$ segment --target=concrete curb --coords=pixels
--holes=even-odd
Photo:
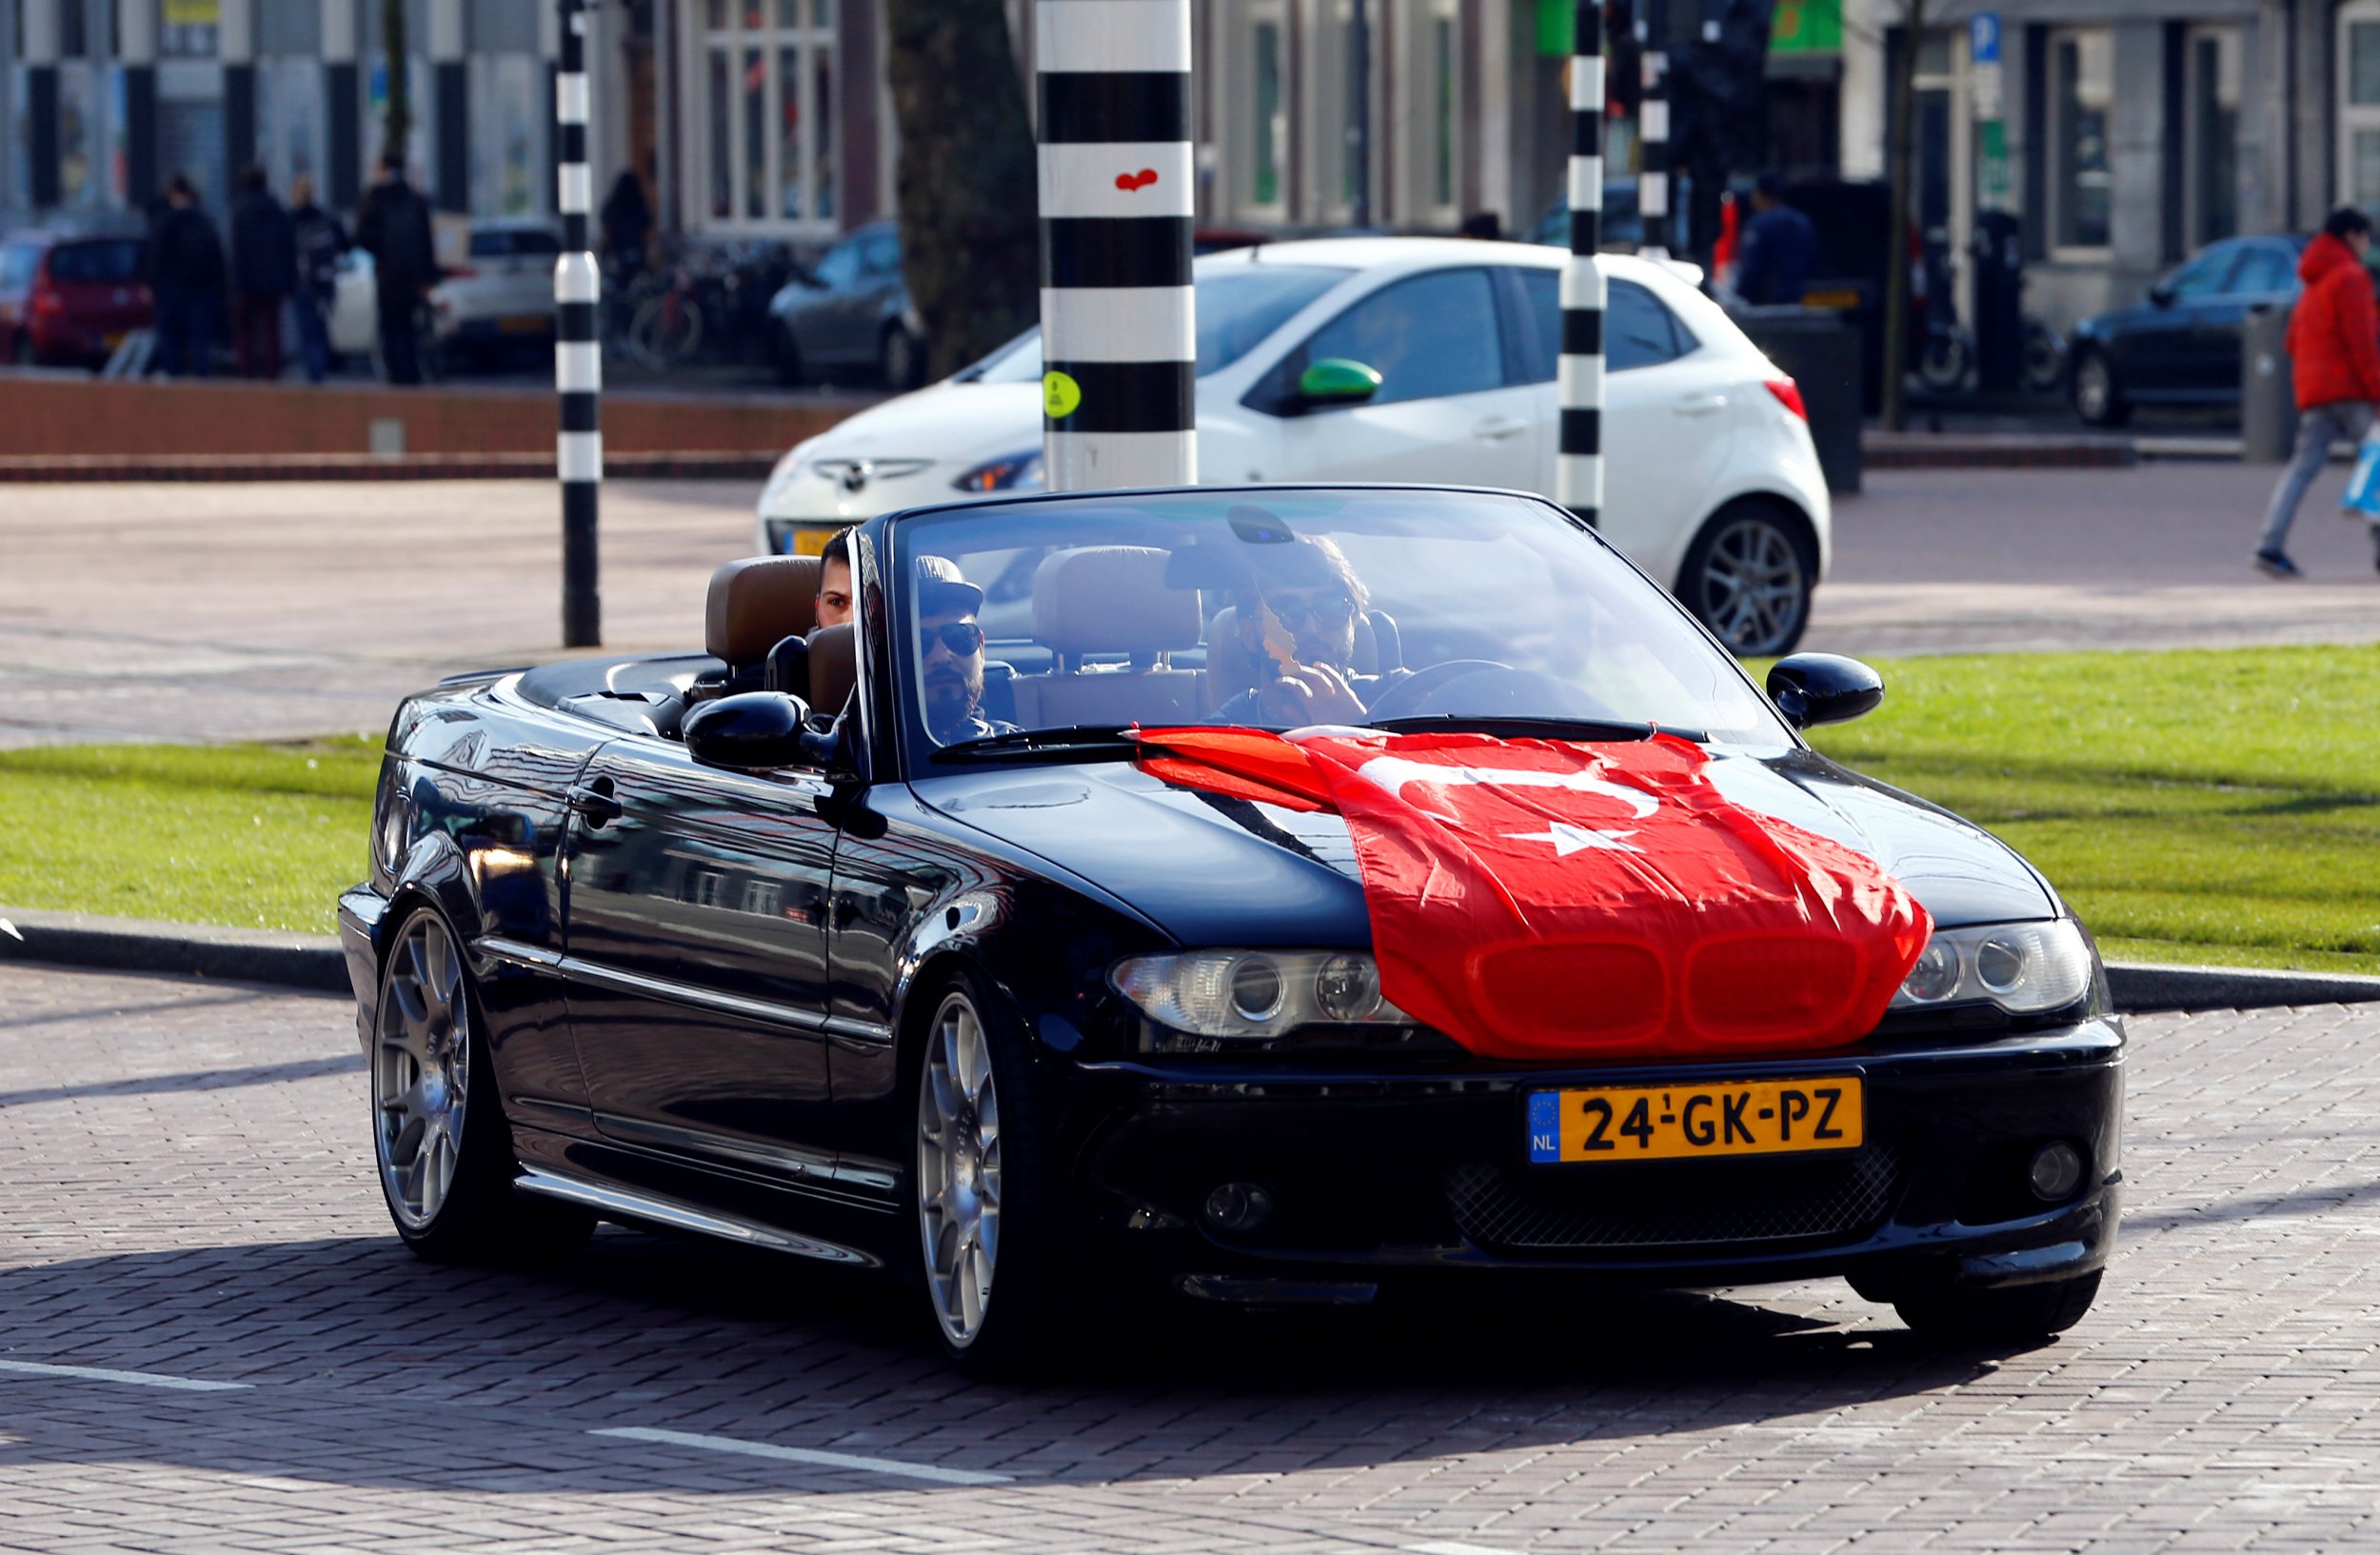
[[[2188,1011],[2380,1002],[2380,977],[2230,967],[2112,963],[2107,967],[2112,993],[2118,1008],[2128,1012]]]
[[[0,964],[39,963],[98,969],[202,976],[346,994],[352,991],[336,938],[24,909],[0,909],[15,934],[0,932]],[[2128,1014],[2380,1002],[2380,977],[2223,967],[2112,963],[2107,969],[2115,1005]]]
[[[337,993],[352,993],[336,938],[28,909],[0,908],[0,916],[15,932],[0,932],[0,964],[39,963],[96,969],[198,976]]]

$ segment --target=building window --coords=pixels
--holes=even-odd
[[[162,0],[158,43],[160,53],[167,57],[212,58],[217,52],[222,0]]]
[[[2367,209],[2380,210],[2380,4],[2359,0],[2342,9],[2339,17],[2339,55],[2342,79],[2339,84],[2339,199]]]
[[[702,192],[700,222],[710,229],[833,231],[838,207],[834,164],[838,143],[830,120],[838,104],[833,0],[705,0],[700,8],[688,7],[688,94],[703,118],[694,143],[703,164],[695,184]]]
[[[1395,29],[1393,52],[1383,59],[1383,90],[1390,101],[1375,128],[1375,166],[1382,165],[1379,148],[1393,144],[1397,208],[1390,217],[1403,225],[1452,228],[1459,221],[1458,57],[1460,0],[1422,0],[1407,9],[1370,0],[1374,14],[1383,14],[1380,30]]]
[[[1248,158],[1244,199],[1240,207],[1243,216],[1279,219],[1286,215],[1286,170],[1289,147],[1288,70],[1285,8],[1276,0],[1247,7],[1245,34],[1246,94],[1235,94],[1239,107],[1229,117],[1244,126]]]
[[[2111,242],[2111,161],[2108,130],[2113,83],[2112,33],[2104,30],[2073,30],[2052,33],[2050,44],[2051,239],[2054,249],[2090,251],[2108,249]]]
[[[2241,96],[2242,43],[2236,27],[2192,27],[2186,35],[2188,110],[2185,154],[2188,181],[2185,210],[2188,244],[2193,249],[2238,232],[2238,174],[2237,150]]]
[[[470,99],[469,205],[475,216],[514,216],[542,214],[549,208],[550,185],[544,61],[532,52],[474,53],[466,64]]]

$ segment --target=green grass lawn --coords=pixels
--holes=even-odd
[[[348,737],[299,745],[201,747],[154,745],[55,748],[0,751],[0,912],[10,907],[69,909],[118,916],[330,933],[336,892],[365,877],[380,741]]]
[[[2064,893],[2111,958],[2380,972],[2380,647],[1938,657],[1880,663],[1888,687],[1886,706],[1861,722],[1814,731],[1814,742],[1835,759],[1946,806],[1995,832],[2027,855]]]
[[[1889,688],[1885,708],[1859,723],[1815,731],[1818,747],[1843,762],[1950,807],[2004,836],[2051,876],[2113,957],[2380,972],[2380,647],[1967,656],[1880,662]],[[297,746],[74,748],[0,752],[0,906],[77,909],[117,915],[327,932],[335,892],[364,876],[375,744],[347,739]]]

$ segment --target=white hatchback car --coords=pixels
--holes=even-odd
[[[549,222],[531,218],[474,221],[468,233],[466,263],[449,270],[430,291],[426,342],[435,363],[450,365],[462,353],[551,341],[555,330],[554,267],[561,250],[559,232]],[[371,255],[357,248],[342,256],[328,325],[329,349],[338,356],[375,356],[377,348],[377,306]]]
[[[1425,238],[1346,238],[1282,243],[1205,256],[1197,262],[1199,473],[1215,482],[1383,481],[1523,488],[1552,495],[1557,441],[1558,275],[1567,255],[1540,246]],[[1604,534],[1745,656],[1786,653],[1801,636],[1830,555],[1831,506],[1795,387],[1676,266],[1607,255]],[[1038,329],[944,382],[875,407],[796,447],[778,463],[758,506],[758,545],[764,552],[817,551],[838,527],[883,510],[951,500],[951,493],[1026,490],[1041,485],[1041,363]]]

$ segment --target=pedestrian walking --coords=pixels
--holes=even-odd
[[[1754,215],[1741,233],[1735,289],[1744,303],[1751,305],[1800,305],[1817,252],[1817,233],[1809,217],[1785,202],[1786,184],[1782,174],[1770,170],[1759,175],[1751,199]]]
[[[644,265],[653,219],[641,178],[632,169],[622,169],[600,211],[605,256],[612,268],[615,280],[623,289],[637,276]]]
[[[347,233],[336,216],[316,205],[311,178],[301,173],[292,181],[290,216],[295,245],[298,287],[293,302],[305,370],[310,383],[324,382],[330,366],[328,318],[335,304],[339,262],[350,245]]]
[[[422,382],[417,316],[438,276],[428,203],[407,181],[403,152],[392,150],[382,156],[380,181],[367,193],[357,219],[356,245],[373,255],[379,336],[387,381],[395,385],[416,385]]]
[[[2334,441],[2358,442],[2372,426],[2380,395],[2380,308],[2375,307],[2372,280],[2363,262],[2372,244],[2372,224],[2359,209],[2348,205],[2333,211],[2302,255],[2297,271],[2305,287],[2289,324],[2285,341],[2292,362],[2294,393],[2300,415],[2295,449],[2272,494],[2251,565],[2280,580],[2304,576],[2286,552],[2286,540],[2304,494],[2325,466]]]
[[[282,371],[282,312],[297,283],[294,228],[288,212],[270,192],[265,169],[251,165],[241,175],[242,193],[231,216],[232,325],[237,371],[241,377],[278,380]]]
[[[212,223],[201,208],[197,190],[186,174],[176,171],[168,182],[164,203],[149,231],[144,257],[145,276],[153,297],[154,370],[169,376],[207,376],[210,371],[226,278],[225,253]]]

